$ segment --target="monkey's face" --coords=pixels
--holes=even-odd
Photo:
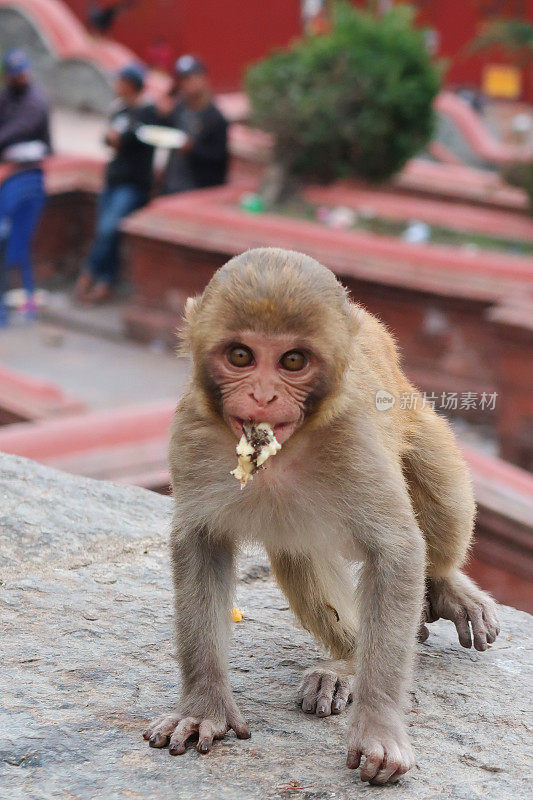
[[[345,290],[330,271],[309,257],[295,252],[267,248],[248,251],[232,259],[216,272],[201,297],[188,299],[185,311],[185,323],[181,333],[184,350],[191,353],[193,361],[193,386],[196,392],[196,408],[207,417],[221,419],[240,439],[243,421],[267,422],[272,426],[277,440],[282,444],[305,424],[317,427],[329,424],[346,407],[345,377],[354,336],[358,326],[356,309],[350,304]]]
[[[242,423],[246,421],[268,422],[272,427],[277,440],[282,444],[303,424],[310,406],[310,401],[319,386],[322,363],[321,357],[306,340],[291,334],[266,334],[255,331],[242,331],[223,339],[210,355],[209,368],[219,399],[219,412],[236,437],[240,438],[243,432]]]

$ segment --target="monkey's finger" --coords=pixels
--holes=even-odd
[[[430,623],[432,623],[440,619],[440,614],[434,610],[432,606],[430,606],[428,612],[426,616],[425,622]]]
[[[180,719],[179,715],[169,715],[160,718],[146,730],[143,735],[145,739],[148,739],[150,747],[159,748],[166,746],[172,733],[176,727]]]
[[[426,641],[429,636],[429,630],[425,624],[421,625],[418,631],[418,642],[422,642]]]
[[[360,765],[362,754],[362,750],[354,748],[349,748],[347,755],[346,766],[350,769],[357,769]]]
[[[306,713],[314,713],[316,708],[316,702],[319,685],[321,680],[321,676],[316,674],[311,674],[306,676],[300,692],[302,698],[301,701],[302,710]]]
[[[151,735],[149,739],[149,743],[150,747],[159,748],[166,746],[171,734],[157,731]]]
[[[198,731],[198,721],[192,718],[185,718],[179,723],[170,739],[169,752],[172,755],[179,755],[184,753],[186,748],[186,742],[192,735]]]
[[[300,684],[297,695],[297,703],[301,705],[304,698],[313,691],[317,691],[320,683],[321,677],[317,672],[310,672],[309,673],[305,673]]]
[[[487,638],[481,610],[475,606],[469,609],[469,615],[472,628],[475,649],[482,652],[487,649]]]
[[[336,676],[331,674],[324,674],[321,679],[321,683],[316,705],[316,716],[323,717],[331,715],[331,708],[337,682]]]
[[[338,714],[342,712],[351,699],[351,679],[342,679],[340,681],[335,694],[331,709],[332,714]]]
[[[496,639],[500,631],[498,620],[495,614],[492,610],[486,607],[483,607],[482,612],[483,619],[485,623],[488,643],[492,644]]]
[[[179,721],[180,717],[177,715],[163,715],[151,721],[143,733],[143,739],[149,739],[154,732],[167,728],[170,734]]]
[[[389,783],[397,783],[402,776],[414,765],[414,761],[413,763],[409,763],[403,762],[400,766],[396,771],[389,779]]]
[[[457,631],[460,644],[466,648],[471,648],[472,644],[472,638],[467,615],[461,608],[453,615],[452,619]]]
[[[401,754],[398,748],[392,745],[389,745],[385,758],[380,769],[371,782],[374,785],[382,785],[388,782],[393,775],[395,775],[402,764],[402,759]]]
[[[228,714],[227,717],[228,723],[231,728],[239,739],[248,739],[252,737],[248,726],[246,722],[239,712],[235,710]]]
[[[428,596],[425,597],[424,603],[420,621],[420,628],[426,623],[434,622],[438,618],[435,614],[432,608],[430,600]]]
[[[431,623],[437,621],[440,617],[440,615],[433,605],[430,597],[426,597],[422,618],[422,622]]]
[[[197,749],[199,753],[204,754],[210,751],[212,746],[215,735],[215,729],[213,723],[209,720],[204,720],[200,723],[198,732],[199,738]]]
[[[370,781],[375,778],[381,767],[384,757],[384,751],[383,747],[379,742],[375,741],[365,754],[366,758],[365,762],[361,769],[361,779],[364,781]]]

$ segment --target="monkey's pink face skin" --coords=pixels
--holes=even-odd
[[[306,400],[318,383],[322,363],[319,355],[312,350],[305,341],[290,335],[269,336],[255,332],[241,332],[222,342],[211,355],[210,364],[212,376],[220,392],[223,418],[238,439],[242,436],[242,421],[269,422],[277,439],[282,445],[304,422]]]

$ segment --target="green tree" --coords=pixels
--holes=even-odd
[[[506,52],[518,67],[531,69],[533,62],[533,24],[528,21],[516,19],[500,19],[491,21],[485,25],[480,33],[471,43],[469,48],[471,52],[478,52],[498,46]],[[525,190],[528,195],[530,213],[533,217],[533,162],[519,163],[503,166],[499,171],[503,178],[513,185]]]
[[[471,52],[476,52],[492,48],[496,46],[501,48],[509,53],[519,66],[531,65],[533,61],[533,24],[527,21],[511,19],[501,19],[492,21],[486,24],[481,32],[472,42],[470,46]]]
[[[325,35],[312,35],[296,42],[290,49],[275,52],[248,70],[246,84],[251,103],[253,123],[275,135],[274,158],[284,182],[293,177],[325,182],[339,177],[358,176],[377,182],[385,180],[403,167],[407,160],[423,148],[431,137],[434,121],[432,105],[440,83],[439,70],[431,61],[425,47],[423,32],[413,26],[413,9],[403,5],[395,7],[380,18],[340,1],[336,6],[332,31]]]

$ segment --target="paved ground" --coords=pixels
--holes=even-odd
[[[85,157],[95,157],[108,158],[111,150],[102,142],[106,127],[106,120],[105,116],[89,112],[84,112],[63,108],[54,108],[51,118],[51,132],[54,149],[57,153],[81,155]]]
[[[50,301],[57,312],[49,314],[57,323],[41,322],[29,325],[18,323],[0,333],[0,363],[26,375],[54,382],[68,394],[83,400],[89,409],[105,409],[167,399],[173,400],[182,394],[189,372],[188,360],[174,356],[157,342],[149,346],[138,345],[122,338],[121,311],[120,304],[85,310],[64,303],[64,295],[60,292]],[[460,418],[452,422],[461,441],[489,455],[497,455],[497,445],[493,431],[486,426],[472,425]],[[78,332],[81,326],[95,333]]]
[[[188,363],[159,348],[141,346],[125,341],[116,341],[42,323],[36,323],[29,325],[16,324],[0,333],[0,362],[25,374],[54,382],[68,393],[84,400],[89,408],[102,409],[142,403],[158,399],[174,399],[181,395],[188,371]]]
[[[346,721],[342,716],[322,720],[304,715],[293,702],[300,671],[321,656],[308,634],[296,628],[286,602],[269,575],[262,554],[246,556],[242,562],[236,604],[245,610],[244,622],[236,625],[230,660],[232,682],[238,701],[252,728],[252,739],[239,743],[232,734],[202,758],[192,748],[182,757],[170,757],[167,750],[151,750],[140,736],[147,719],[174,706],[179,689],[179,675],[172,657],[171,590],[166,542],[171,500],[133,487],[119,487],[59,473],[21,459],[0,455],[0,622],[2,642],[2,668],[0,672],[0,800],[316,800],[374,797],[392,800],[519,800],[531,795],[526,770],[527,637],[533,629],[531,616],[502,608],[503,633],[497,643],[484,655],[459,648],[450,623],[436,623],[427,644],[421,645],[408,722],[419,761],[411,775],[396,786],[382,789],[365,786],[344,766]]]

